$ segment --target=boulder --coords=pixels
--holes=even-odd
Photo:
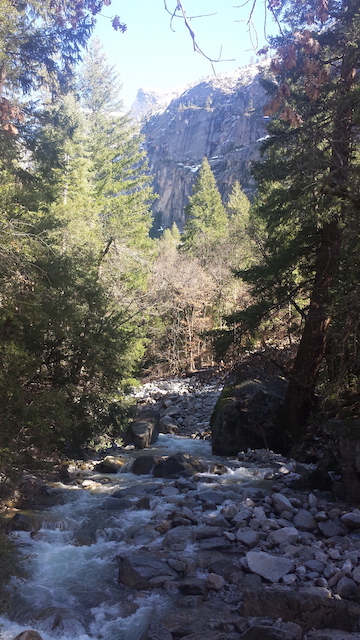
[[[298,530],[294,527],[284,527],[277,530],[271,531],[267,538],[270,543],[274,545],[278,545],[283,543],[292,544],[296,542],[299,536]]]
[[[241,640],[289,640],[289,635],[287,631],[273,626],[263,625],[253,625],[248,629],[240,636]]]
[[[248,529],[241,531],[242,530],[237,531],[236,535],[236,539],[247,547],[251,548],[255,546],[257,543],[259,539],[259,533],[249,528]]]
[[[349,529],[355,529],[360,528],[360,510],[356,508],[352,511],[343,515],[341,518],[342,523],[346,525]]]
[[[131,468],[131,472],[137,475],[144,475],[149,474],[156,462],[156,459],[152,456],[147,456],[143,455],[136,458],[133,462]]]
[[[38,527],[36,525],[33,519],[29,515],[18,512],[13,517],[7,524],[6,528],[8,532],[13,531],[26,531],[30,532],[32,531],[36,531]]]
[[[291,503],[288,498],[284,495],[280,493],[276,493],[273,497],[273,501],[274,507],[277,513],[280,514],[285,511],[289,511],[291,514],[293,511],[293,507]]]
[[[138,449],[142,449],[156,442],[160,431],[160,412],[152,406],[138,409],[137,414],[129,426],[125,435],[124,442],[125,445],[134,444]]]
[[[176,544],[178,548],[179,547],[186,548],[187,544],[195,539],[195,527],[181,525],[171,529],[165,533],[163,540],[163,547],[171,547]]]
[[[206,467],[202,462],[193,456],[183,453],[177,453],[161,460],[156,463],[153,469],[153,475],[156,477],[172,477],[183,476],[187,477],[192,476],[199,472],[206,471]]]
[[[207,583],[207,587],[210,589],[215,590],[219,590],[223,588],[225,586],[226,582],[223,577],[215,573],[210,573],[208,574]]]
[[[127,498],[117,498],[113,496],[108,497],[110,498],[105,499],[101,505],[101,509],[108,510],[113,510],[117,511],[124,510],[131,508],[133,504],[131,500]]]
[[[340,519],[338,517],[324,521],[318,521],[318,527],[321,532],[325,537],[329,538],[340,535],[344,534],[345,528],[341,523]]]
[[[41,627],[44,632],[49,633],[53,632],[57,637],[62,636],[81,637],[85,632],[84,621],[79,614],[72,610],[65,607],[52,606],[42,610],[38,616],[38,620],[41,621]]]
[[[358,630],[360,611],[360,606],[353,602],[329,597],[316,593],[299,592],[286,589],[264,588],[260,590],[244,591],[240,614],[246,616],[269,616],[276,619],[281,618],[285,621],[290,621],[299,624],[305,633],[312,628],[318,629],[325,628],[340,629],[344,631],[354,631]]]
[[[150,623],[148,628],[141,637],[140,640],[173,640],[172,634],[169,629],[159,622],[154,621]]]
[[[15,506],[20,509],[38,509],[47,508],[55,505],[64,503],[64,498],[61,492],[48,486],[45,482],[33,476],[25,475],[19,482],[16,488],[17,498]]]
[[[293,519],[294,527],[301,531],[312,531],[317,528],[317,522],[309,511],[305,509],[300,509]]]
[[[272,379],[265,379],[265,375],[256,371],[256,379],[249,378],[228,386],[223,390],[211,416],[210,423],[212,434],[212,450],[214,454],[226,456],[236,455],[240,451],[245,451],[249,448],[253,449],[266,448],[277,449],[279,445],[279,438],[276,427],[276,417],[285,396],[286,383],[282,376],[277,372]]]
[[[105,458],[94,466],[94,471],[96,472],[108,474],[114,474],[118,473],[123,465],[123,461],[119,458],[115,456],[106,456]]]
[[[128,556],[116,556],[119,568],[118,577],[118,582],[123,584],[133,589],[152,589],[154,585],[150,580],[160,576],[165,576],[169,579],[178,577],[178,575],[174,570],[170,568],[168,564],[158,559],[152,554],[146,551],[137,551]]]
[[[292,571],[294,567],[294,562],[290,559],[272,555],[264,552],[249,551],[246,555],[246,560],[250,571],[257,574],[274,583],[279,581],[284,576]]]
[[[178,433],[179,429],[179,427],[174,423],[173,418],[169,415],[164,415],[160,420],[160,433],[167,434],[173,434]]]

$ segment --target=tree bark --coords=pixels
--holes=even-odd
[[[323,226],[316,262],[316,272],[309,309],[294,365],[284,405],[284,425],[286,430],[294,436],[299,435],[314,405],[315,393],[315,385],[324,354],[326,345],[327,332],[331,319],[328,307],[330,300],[330,289],[334,281],[338,266],[342,234],[338,220],[335,219]]]

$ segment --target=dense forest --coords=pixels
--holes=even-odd
[[[227,203],[222,201],[208,161],[204,158],[186,210],[186,223],[182,233],[174,226],[155,239],[151,237],[153,191],[140,133],[122,108],[119,81],[97,41],[90,39],[100,9],[111,1],[1,1],[2,21],[0,36],[0,160],[1,236],[0,379],[1,417],[0,466],[5,470],[59,454],[77,454],[83,446],[120,437],[132,406],[127,394],[143,370],[164,375],[179,374],[221,361],[234,363],[244,350],[270,346],[289,351],[289,384],[279,424],[290,446],[307,432],[309,421],[336,419],[339,439],[345,435],[353,442],[360,442],[358,418],[359,400],[359,162],[358,145],[359,109],[360,9],[356,0],[270,0],[268,6],[279,26],[279,35],[269,40],[275,55],[262,80],[268,92],[268,136],[262,144],[262,159],[253,166],[258,192],[251,203],[242,190],[240,180],[234,183]],[[122,32],[127,28],[117,15],[108,26]],[[174,9],[186,19],[181,2]]]

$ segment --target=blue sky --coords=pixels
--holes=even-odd
[[[191,38],[182,20],[178,19],[173,21],[173,31],[170,27],[170,15],[165,11],[164,0],[112,0],[111,6],[105,8],[98,20],[94,35],[100,39],[110,62],[116,67],[123,85],[122,96],[126,108],[130,108],[139,88],[170,91],[179,86],[194,82],[213,73],[209,61],[193,51]],[[217,72],[230,71],[255,61],[256,55],[247,31],[246,21],[252,4],[251,0],[243,7],[238,9],[236,0],[182,0],[188,16],[201,16],[190,21],[196,34],[197,42],[209,57],[216,59],[221,55],[222,61],[215,65]],[[255,15],[258,43],[254,42],[256,49],[264,45],[264,0],[258,0],[257,12]],[[125,33],[114,32],[108,17],[119,15],[128,28]],[[167,0],[168,8],[173,10],[177,0]]]

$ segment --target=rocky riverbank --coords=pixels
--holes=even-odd
[[[119,596],[132,610],[138,606],[138,596],[150,592],[163,594],[172,601],[171,613],[151,621],[141,640],[172,640],[179,637],[188,640],[250,640],[287,640],[360,638],[360,511],[333,503],[326,494],[316,491],[306,494],[293,487],[301,478],[304,468],[266,450],[243,453],[232,464],[234,480],[219,470],[217,475],[191,471],[192,456],[187,455],[187,468],[162,479],[149,475],[142,484],[115,492],[102,505],[103,511],[122,513],[148,508],[153,514],[144,528],[133,532],[131,542],[137,548],[117,555]],[[85,470],[73,465],[70,470],[73,483],[83,483],[85,488],[96,490],[95,482],[88,479],[91,466],[98,463],[90,462]],[[243,486],[236,478],[236,471],[246,467],[254,472],[252,486]],[[97,478],[99,486],[108,479]],[[33,530],[32,536],[42,535]]]
[[[112,457],[69,465],[67,485],[97,494],[105,489],[104,498],[99,504],[104,537],[108,520],[115,518],[116,526],[112,525],[112,540],[119,538],[113,566],[113,581],[117,583],[115,598],[119,609],[119,639],[131,638],[121,628],[135,620],[144,602],[150,598],[159,599],[163,605],[147,617],[146,624],[137,638],[141,640],[288,640],[360,640],[360,509],[336,501],[331,493],[317,489],[309,490],[308,480],[315,466],[299,464],[265,449],[242,452],[232,459],[210,457],[207,421],[222,384],[209,381],[204,384],[191,378],[186,380],[148,383],[138,394],[138,401],[160,407],[162,422],[167,416],[180,433],[192,436],[199,448],[191,453],[184,445],[192,441],[176,436],[162,436],[160,446],[135,453],[124,449],[112,452]],[[18,635],[16,640],[46,640],[59,637],[71,638],[65,632],[75,615],[73,611],[51,607],[42,613],[37,635]],[[26,529],[34,543],[44,535],[30,519],[18,518],[16,530]],[[110,490],[110,476],[120,478],[119,470],[135,475],[133,485]],[[99,633],[89,636],[85,618],[76,617],[79,626],[76,638],[99,638]],[[129,521],[139,513],[144,513],[143,524],[124,529],[120,523]],[[94,538],[82,530],[81,537],[73,539],[73,545],[92,545]],[[175,443],[173,453],[165,456],[161,444],[167,438]],[[63,491],[52,489],[54,500],[60,499]],[[107,637],[104,618],[103,637]],[[206,445],[209,452],[208,459],[204,454]]]
[[[161,432],[176,433],[184,436],[195,437],[210,437],[209,421],[211,415],[224,383],[225,374],[218,370],[210,371],[187,378],[174,378],[166,380],[155,380],[144,384],[133,394],[140,405],[156,406],[160,413]]]

